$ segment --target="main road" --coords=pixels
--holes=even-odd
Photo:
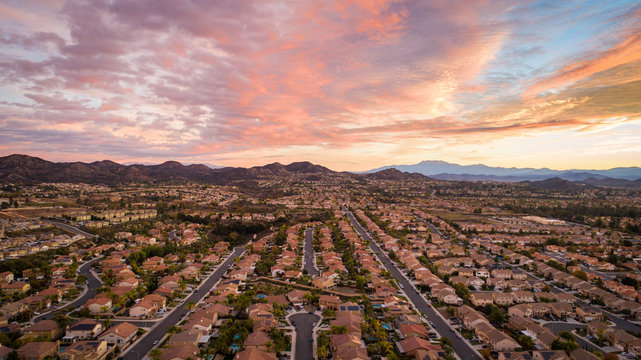
[[[319,315],[314,314],[304,313],[297,313],[288,317],[293,326],[294,325],[296,332],[295,357],[296,360],[314,360],[314,355],[313,346],[314,344],[313,329],[317,321],[321,320]]]
[[[161,321],[155,322],[155,325],[144,335],[142,339],[133,345],[122,357],[123,360],[140,360],[155,346],[154,342],[159,341],[166,335],[169,328],[173,325],[178,324],[187,313],[186,304],[191,301],[197,303],[208,294],[209,291],[214,285],[227,271],[233,263],[235,259],[244,253],[245,247],[236,247],[232,253],[199,287],[200,291],[195,291]],[[130,322],[136,324],[135,320]]]
[[[316,268],[314,259],[315,255],[313,245],[313,238],[314,228],[308,228],[305,232],[304,255],[303,265],[303,269],[307,271],[308,274],[313,276],[315,275],[319,275],[319,271]]]
[[[89,233],[70,225],[60,222],[56,221],[48,220],[45,219],[44,221],[69,232],[84,236],[88,238],[96,238],[99,236],[94,234]]]
[[[443,337],[451,339],[452,344],[452,348],[461,360],[482,360],[483,358],[469,343],[460,338],[458,333],[428,304],[426,300],[416,289],[394,264],[356,220],[353,214],[343,206],[343,211],[351,221],[352,225],[360,236],[370,242],[370,246],[372,250],[392,274],[397,282],[402,285],[405,292],[409,299],[420,313],[430,321],[430,325]]]

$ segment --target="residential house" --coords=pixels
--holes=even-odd
[[[197,359],[200,352],[199,348],[195,345],[187,344],[180,345],[176,345],[162,350],[161,360],[178,360]],[[275,356],[272,360],[276,360]],[[258,360],[262,360],[259,357]],[[238,356],[239,352],[236,356]]]
[[[573,360],[600,360],[600,358],[594,354],[586,350],[580,348],[575,350],[570,353],[570,359]]]
[[[62,335],[63,331],[54,320],[42,320],[27,327],[24,331],[23,338],[36,338],[40,337],[52,341],[57,339]]]
[[[505,306],[512,305],[514,301],[514,294],[512,293],[507,293],[493,292],[494,303],[501,306]]]
[[[277,360],[276,353],[254,348],[250,348],[239,352],[235,355],[234,360]],[[170,360],[164,358],[162,360]]]
[[[89,309],[91,314],[100,314],[106,312],[110,312],[112,307],[112,300],[106,297],[98,297],[90,299],[86,302],[84,306]]]
[[[55,358],[58,351],[59,347],[57,342],[31,342],[24,345],[16,350],[19,359],[24,360],[43,360],[48,357]]]
[[[405,324],[399,326],[399,331],[403,338],[411,337],[413,336],[425,339],[427,338],[428,332],[427,328],[421,324]]]
[[[560,350],[546,350],[544,351],[533,351],[532,356],[532,360],[570,360],[570,359],[565,352],[566,351]]]
[[[137,333],[138,327],[130,323],[125,322],[116,325],[108,329],[104,332],[97,338],[104,341],[111,345],[117,345],[121,347],[121,348],[127,345],[134,337]]]
[[[61,360],[99,360],[106,357],[108,348],[106,341],[96,340],[88,340],[84,341],[79,341],[72,344],[67,347],[58,355]]]
[[[102,323],[92,319],[82,319],[71,325],[66,332],[66,337],[76,339],[93,339],[104,330]]]
[[[244,343],[244,348],[246,349],[253,348],[267,350],[267,344],[272,341],[268,334],[262,331],[256,331],[258,332],[253,332],[248,335]]]
[[[433,344],[430,342],[421,338],[415,337],[409,337],[404,339],[397,342],[396,346],[400,353],[408,357],[415,357],[422,350],[433,351],[438,352],[442,352],[442,348],[438,345]]]
[[[185,331],[178,333],[172,335],[169,339],[167,343],[169,347],[177,345],[192,345],[197,346],[203,335],[200,331],[191,330],[189,331]]]
[[[633,342],[637,338],[623,330],[614,330],[609,332],[607,336],[611,344],[615,347],[623,351],[627,349],[629,343]]]
[[[474,306],[479,307],[483,307],[489,304],[493,304],[493,301],[494,297],[492,292],[473,292],[470,296],[470,300]]]
[[[577,307],[575,310],[576,315],[578,319],[584,322],[590,322],[595,320],[599,320],[603,319],[603,313],[600,311],[594,308],[584,307]]]
[[[319,305],[321,309],[326,308],[333,309],[337,309],[340,304],[340,300],[337,296],[331,295],[320,295],[319,300]]]

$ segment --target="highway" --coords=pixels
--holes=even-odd
[[[304,256],[303,265],[303,269],[307,271],[308,274],[313,276],[315,275],[319,275],[318,269],[316,269],[314,259],[315,255],[313,245],[313,237],[314,229],[310,228],[305,231]]]
[[[320,316],[315,314],[303,313],[298,313],[290,316],[289,319],[296,330],[295,359],[298,360],[314,360],[314,343],[313,332],[314,324],[320,320]]]
[[[86,276],[87,278],[88,284],[86,293],[70,303],[62,307],[40,315],[33,318],[32,322],[36,322],[42,320],[47,320],[53,318],[54,314],[59,311],[64,310],[72,311],[82,306],[90,299],[96,295],[96,290],[102,285],[100,281],[91,270],[92,265],[101,260],[103,258],[94,258],[78,268],[78,273]]]
[[[187,313],[186,304],[191,301],[197,303],[208,294],[209,291],[216,283],[227,271],[233,263],[234,259],[242,255],[245,251],[245,247],[236,247],[228,259],[218,266],[218,267],[200,286],[198,290],[188,297],[170,313],[165,316],[162,320],[155,322],[155,325],[144,335],[142,339],[129,348],[122,356],[122,360],[140,360],[155,346],[153,343],[160,340],[167,334],[167,330],[173,325],[177,324],[184,318]],[[129,322],[136,324],[134,320]]]
[[[483,358],[469,343],[463,340],[460,336],[428,303],[425,299],[402,273],[369,235],[361,226],[350,211],[343,207],[343,211],[350,220],[354,228],[361,237],[369,241],[372,250],[380,260],[392,274],[398,283],[402,285],[407,296],[414,306],[430,323],[435,330],[439,333],[441,337],[449,338],[452,343],[452,348],[457,355],[462,360],[482,360]]]

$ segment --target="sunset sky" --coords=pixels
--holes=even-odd
[[[22,153],[56,161],[90,161],[108,159],[125,163],[159,163],[167,160],[234,166],[251,166],[277,162],[310,161],[337,170],[360,171],[391,164],[408,164],[429,160],[500,166],[598,169],[641,165],[641,7],[638,1],[413,1],[391,0],[247,1],[107,0],[103,1],[3,0],[0,4],[0,155]]]

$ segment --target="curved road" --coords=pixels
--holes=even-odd
[[[122,356],[122,360],[140,360],[155,346],[153,343],[160,340],[167,334],[167,330],[173,325],[178,324],[188,312],[186,308],[186,304],[191,301],[197,303],[208,294],[209,291],[216,283],[227,271],[233,263],[234,259],[238,257],[244,253],[245,247],[236,247],[228,259],[218,266],[218,268],[198,287],[199,291],[194,292],[170,313],[161,320],[156,322],[154,326],[144,335],[142,339],[132,346]],[[137,321],[127,321],[136,325]],[[111,322],[116,324],[116,321]]]
[[[49,223],[60,228],[69,232],[84,236],[88,238],[97,238],[98,236],[99,235],[92,234],[79,229],[70,225],[63,223],[55,221],[49,220],[44,220],[44,221]]]
[[[543,324],[543,327],[550,329],[554,334],[558,335],[560,332],[567,331],[571,332],[571,331],[587,327],[587,324],[581,324],[565,322],[550,322]],[[591,350],[604,351],[594,344],[581,337],[574,334],[574,336],[578,344],[584,349]]]
[[[303,313],[297,313],[288,317],[293,326],[294,325],[296,332],[295,357],[296,360],[314,360],[314,343],[313,332],[314,324],[320,320],[320,316],[315,314]]]
[[[443,337],[449,338],[452,343],[452,348],[461,360],[483,360],[482,356],[468,343],[462,339],[456,331],[440,316],[436,312],[427,302],[424,297],[420,294],[410,282],[398,269],[389,258],[356,220],[353,215],[347,208],[343,207],[343,211],[350,220],[354,228],[361,237],[369,241],[371,249],[392,274],[397,282],[402,285],[406,294],[411,302],[420,313],[430,321],[430,325]]]
[[[53,318],[54,314],[62,310],[66,310],[71,311],[85,304],[90,299],[96,295],[96,291],[102,284],[93,272],[90,271],[93,264],[94,264],[102,259],[102,257],[95,258],[85,263],[78,268],[78,273],[86,276],[88,282],[87,291],[75,300],[68,304],[62,307],[40,315],[31,319],[34,323],[41,320],[45,320]]]
[[[315,266],[314,257],[315,255],[313,245],[313,239],[314,229],[310,228],[305,231],[304,260],[303,269],[307,270],[308,274],[314,276],[319,275],[319,271]]]

